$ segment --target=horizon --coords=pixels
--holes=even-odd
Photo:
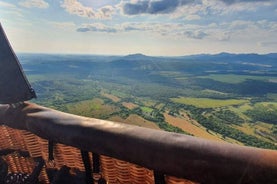
[[[142,53],[149,56],[183,56],[203,54],[218,54],[223,52],[236,54],[247,53],[265,54],[277,52],[277,2],[270,0],[233,0],[229,1],[223,0],[201,0],[197,1],[177,0],[105,0],[101,1],[93,0],[65,0],[61,1],[39,0],[0,0],[0,21],[15,52],[57,54],[116,55],[121,56],[136,53]]]
[[[84,56],[94,56],[113,57],[123,57],[135,55],[140,55],[148,57],[188,57],[193,56],[208,55],[213,56],[222,54],[239,55],[256,55],[263,56],[273,54],[277,54],[277,52],[265,53],[262,54],[258,53],[234,53],[226,52],[212,53],[214,54],[208,53],[202,53],[186,55],[174,55],[170,56],[162,55],[147,55],[143,53],[132,53],[123,55],[109,54],[103,54],[85,53],[50,53],[32,52],[18,52],[15,54],[20,55],[25,55],[23,54],[29,55],[27,54],[36,55],[68,55],[79,56],[77,55]]]

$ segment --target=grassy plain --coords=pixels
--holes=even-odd
[[[82,101],[80,102],[69,104],[66,105],[67,111],[70,113],[83,116],[97,118],[102,118],[108,116],[113,113],[119,111],[119,108],[115,106],[111,105],[104,104],[104,102],[102,99],[96,98],[95,99]]]
[[[153,109],[149,107],[144,106],[140,108],[142,109],[142,111],[146,113],[150,113],[154,110]]]

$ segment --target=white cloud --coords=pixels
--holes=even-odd
[[[192,14],[187,16],[186,15],[185,20],[190,20],[188,21],[195,20],[199,20],[202,18],[200,16],[195,14]]]
[[[213,36],[214,40],[221,41],[229,41],[231,38],[231,33],[232,32],[223,30],[217,29],[213,30],[212,31],[212,38]]]
[[[146,23],[137,23],[133,22],[135,23],[124,23],[120,25],[120,29],[123,31],[149,31],[153,29],[154,29],[154,28],[156,24],[154,23],[153,22],[150,26],[149,23],[145,22]]]
[[[192,31],[185,31],[184,34],[186,36],[189,38],[196,39],[203,39],[208,36],[209,36],[207,33],[201,30],[194,30]]]
[[[186,17],[194,15],[199,15],[200,17],[205,16],[210,16],[214,15],[217,16],[222,15],[224,16],[240,12],[246,13],[247,12],[254,12],[263,7],[268,7],[272,6],[277,3],[276,2],[270,1],[237,1],[230,3],[224,3],[224,0],[198,0],[191,4],[189,4],[185,6],[180,7],[174,12],[170,15],[174,18],[183,17],[187,18]]]
[[[254,32],[254,30],[261,30],[269,32],[276,32],[277,30],[277,23],[273,21],[264,20],[254,21],[253,21],[235,20],[234,21],[225,23],[221,23],[221,27],[222,26],[229,30],[236,31],[248,30]]]
[[[139,32],[144,34],[148,34],[158,36],[163,36],[161,37],[167,36],[180,37],[194,39],[204,39],[210,35],[205,31],[202,31],[207,28],[205,27],[192,24],[187,25],[189,24],[167,23],[163,23],[165,24],[157,23],[143,22],[145,23],[132,22],[134,23],[126,23],[115,25],[111,27],[101,23],[85,24],[81,26],[81,27],[77,29],[77,32],[92,32],[113,33],[134,32]]]
[[[258,42],[257,45],[261,47],[265,47],[274,46],[276,47],[277,45],[277,41],[268,41],[266,42]]]
[[[95,13],[92,8],[86,7],[81,4],[81,3],[76,0],[64,0],[64,1],[61,5],[62,8],[65,8],[66,11],[71,14],[78,15],[78,16],[91,18],[95,17]]]
[[[23,0],[25,1],[20,1],[18,4],[21,6],[28,8],[40,8],[44,9],[49,7],[49,4],[43,0]]]
[[[148,22],[128,22],[121,24],[116,24],[112,26],[103,24],[91,24],[83,25],[76,31],[81,32],[95,32],[109,34],[117,34],[119,35],[123,33],[142,35],[148,36],[152,38],[164,39],[179,40],[184,40],[207,41],[211,43],[218,42],[224,42],[225,44],[230,43],[249,43],[251,42],[255,44],[264,40],[271,40],[276,37],[277,27],[277,23],[272,21],[251,21],[235,20],[230,22],[217,23],[203,24],[199,25],[199,24],[172,23]]]
[[[173,18],[185,17],[185,18],[190,16],[194,16],[194,19],[201,11],[202,13],[205,9],[202,3],[200,3],[197,1],[196,1],[193,3],[178,7],[175,11],[170,14],[170,17]]]
[[[99,32],[112,33],[116,33],[118,30],[116,28],[107,26],[105,24],[99,23],[95,23],[91,24],[86,24],[82,25],[82,27],[77,29],[77,32]]]
[[[2,23],[5,16],[6,20],[10,20],[10,17],[13,17],[13,21],[19,20],[16,18],[23,17],[22,10],[13,4],[4,2],[2,1],[0,1],[0,12],[1,22],[2,20]],[[20,23],[22,22],[21,20]]]
[[[16,8],[16,6],[10,3],[5,3],[7,2],[0,1],[0,7],[12,8]]]
[[[227,24],[229,28],[229,29],[236,30],[240,30],[248,28],[254,25],[254,23],[255,22],[251,21],[235,20],[229,23],[227,23]]]
[[[74,29],[76,25],[75,24],[74,22],[48,22],[49,24],[59,29],[67,30],[70,29]]]
[[[123,3],[122,10],[123,13],[127,15],[132,15],[147,14],[151,14],[155,15],[160,14],[168,14],[173,12],[180,7],[185,5],[190,4],[194,2],[193,0],[157,0],[146,0],[142,1],[135,1],[127,2]]]
[[[219,24],[217,29],[210,29],[209,31],[215,32],[211,35],[213,35],[224,42],[225,38],[231,42],[241,43],[242,44],[247,43],[251,45],[252,47],[257,43],[261,43],[258,45],[262,45],[262,43],[266,40],[276,41],[277,24],[276,22],[268,21],[251,21],[233,20],[235,21],[221,23]],[[220,39],[220,34],[221,32],[222,39]]]
[[[128,16],[141,15],[156,15],[154,16],[161,15],[168,15],[172,18],[178,18],[183,17],[187,20],[196,20],[203,16],[212,15],[226,15],[239,12],[254,12],[260,8],[265,7],[269,7],[277,4],[275,2],[268,0],[197,0],[193,1],[187,0],[170,0],[172,1],[166,0],[128,0],[124,1],[122,0],[118,7],[121,11],[121,13]],[[158,6],[151,6],[156,4]]]
[[[92,18],[97,18],[102,19],[109,18],[113,15],[115,10],[114,9],[112,6],[105,6],[101,8],[96,11],[89,7],[84,6],[83,4],[76,0],[64,0],[62,4],[61,3],[61,7],[65,9],[68,13],[76,15],[81,17]]]
[[[113,15],[115,11],[113,7],[111,6],[105,6],[101,8],[100,8],[97,15],[101,18],[109,18]]]

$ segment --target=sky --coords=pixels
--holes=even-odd
[[[138,53],[154,56],[178,56],[196,54],[213,54],[222,52],[239,53],[260,53],[260,54],[277,52],[277,0],[271,0],[0,0],[0,21],[6,33],[15,52],[80,54],[123,55]]]

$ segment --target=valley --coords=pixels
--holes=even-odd
[[[49,107],[74,114],[90,117],[104,119],[140,126],[185,134],[217,141],[224,141],[236,144],[273,149],[277,149],[277,97],[277,55],[273,54],[266,55],[221,53],[216,55],[200,55],[177,57],[152,57],[139,54],[124,56],[65,55],[29,54],[18,54],[27,76],[36,92],[38,97],[33,102]]]

